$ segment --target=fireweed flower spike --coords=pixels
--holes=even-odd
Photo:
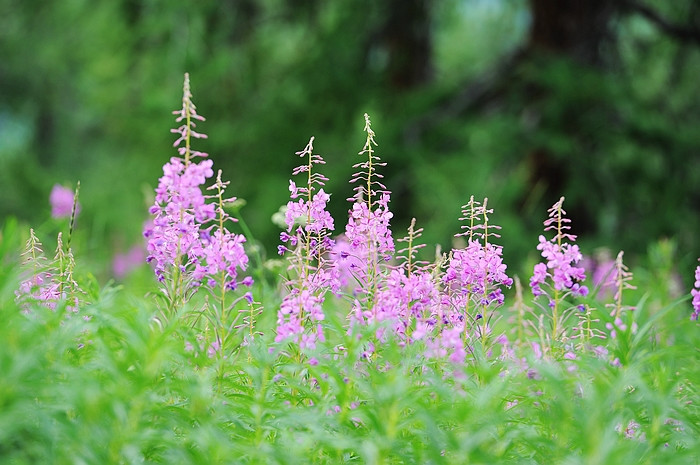
[[[74,279],[73,274],[75,267],[75,262],[71,246],[71,240],[75,224],[76,217],[79,211],[78,197],[80,186],[79,180],[75,192],[71,192],[59,186],[54,186],[53,197],[55,192],[60,192],[61,201],[70,201],[70,206],[61,205],[61,209],[69,212],[66,216],[70,217],[67,243],[64,247],[62,231],[58,233],[56,252],[52,262],[48,263],[42,249],[42,245],[32,229],[23,254],[23,265],[24,271],[28,278],[22,281],[19,288],[15,293],[17,300],[24,309],[28,310],[27,301],[34,301],[54,311],[59,300],[65,300],[67,304],[65,308],[72,313],[77,313],[85,294]],[[56,208],[55,199],[51,197],[52,206]]]
[[[25,311],[28,311],[28,302],[35,302],[55,311],[58,301],[65,300],[67,304],[66,309],[69,313],[77,313],[84,293],[72,277],[75,264],[71,248],[64,249],[62,233],[58,233],[56,253],[53,260],[50,264],[44,255],[41,243],[35,234],[33,229],[30,229],[30,236],[26,244],[23,255],[23,267],[28,277],[20,283],[19,289],[15,293],[17,300]]]
[[[357,269],[352,270],[359,284],[358,294],[363,294],[362,305],[356,305],[353,319],[359,323],[363,323],[376,320],[375,297],[379,288],[380,274],[386,271],[386,262],[391,259],[394,252],[394,243],[389,222],[393,215],[389,210],[390,193],[381,182],[382,175],[376,172],[376,168],[386,166],[373,151],[377,145],[374,139],[375,134],[371,127],[369,116],[365,114],[365,131],[367,135],[366,143],[359,154],[367,157],[366,161],[353,165],[359,171],[352,176],[351,183],[357,183],[354,196],[348,200],[352,202],[345,234],[350,246],[349,256],[353,258]]]
[[[630,283],[633,277],[632,274],[622,260],[624,253],[620,251],[615,261],[614,277],[615,281],[615,286],[614,303],[605,306],[611,309],[610,315],[613,319],[613,323],[606,323],[606,328],[610,331],[610,335],[613,340],[617,337],[617,331],[626,331],[628,327],[627,321],[629,318],[626,311],[633,311],[634,307],[623,305],[623,291],[637,289]],[[637,326],[633,321],[631,327],[633,333],[636,332]]]
[[[388,272],[380,275],[381,280],[376,291],[372,312],[367,315],[375,321],[386,321],[391,324],[387,327],[398,335],[403,343],[410,343],[422,339],[427,339],[436,327],[437,317],[435,312],[439,302],[439,291],[432,267],[423,262],[416,260],[416,252],[424,246],[416,242],[421,236],[422,229],[415,229],[415,219],[413,219],[408,229],[408,236],[397,240],[408,245],[398,252],[397,260],[401,264],[393,267],[387,267]],[[378,333],[378,337],[381,342],[385,331],[383,327]]]
[[[163,166],[163,174],[156,189],[155,203],[149,210],[154,217],[152,223],[144,229],[144,235],[147,239],[147,262],[152,263],[158,280],[165,284],[164,290],[171,309],[185,302],[195,288],[201,284],[215,285],[218,277],[222,289],[235,289],[238,269],[245,269],[248,260],[241,245],[246,240],[243,236],[231,234],[225,227],[225,222],[230,219],[224,211],[224,205],[231,199],[223,200],[223,191],[228,183],[221,182],[220,175],[212,189],[216,189],[216,195],[206,197],[201,188],[213,174],[213,162],[206,158],[208,154],[191,149],[191,138],[207,138],[204,134],[195,131],[196,121],[205,121],[197,112],[190,91],[189,75],[185,74],[183,90],[182,109],[172,112],[177,115],[176,122],[182,124],[171,132],[179,135],[174,144],[180,156],[173,157]],[[206,203],[211,198],[217,199],[212,203]],[[222,310],[225,305],[221,298]]]
[[[434,274],[438,265],[432,265],[416,259],[416,252],[426,246],[418,241],[423,233],[423,228],[416,229],[415,225],[416,221],[414,217],[409,226],[407,236],[396,241],[407,245],[402,249],[397,251],[397,260],[402,264],[392,271],[380,293],[380,300],[386,299],[393,303],[395,308],[387,313],[397,315],[395,327],[396,332],[410,342],[424,338],[433,331],[436,326],[437,318],[437,308],[440,302],[439,281]]]
[[[693,321],[697,321],[700,314],[700,265],[695,268],[695,277],[694,288],[691,292],[692,298],[693,312],[690,318]]]
[[[49,308],[55,308],[55,303],[59,298],[58,287],[54,280],[55,271],[49,265],[43,251],[42,244],[36,236],[34,230],[30,228],[30,236],[26,243],[24,253],[22,254],[23,262],[23,267],[27,273],[28,277],[20,283],[19,289],[15,293],[17,300],[20,304],[28,300],[40,302]],[[26,306],[22,305],[26,310]]]
[[[539,236],[539,244],[537,248],[546,262],[540,262],[534,266],[533,275],[530,280],[530,286],[535,297],[545,295],[549,298],[548,305],[551,310],[552,331],[551,335],[553,340],[559,340],[563,334],[562,324],[568,316],[561,308],[562,303],[568,295],[583,296],[588,295],[588,288],[581,284],[586,277],[584,268],[575,266],[583,257],[577,245],[572,244],[577,237],[567,232],[570,228],[569,224],[571,220],[565,217],[566,213],[563,209],[564,196],[548,210],[549,217],[544,223],[545,231],[556,231],[555,237],[548,241],[543,234]]]
[[[492,308],[503,304],[504,298],[500,286],[510,287],[513,283],[512,279],[506,275],[506,266],[502,261],[502,247],[488,241],[501,236],[496,232],[500,227],[489,223],[489,216],[494,210],[487,208],[488,199],[485,198],[482,204],[474,200],[473,195],[467,204],[462,207],[463,232],[457,235],[467,238],[467,247],[463,249],[453,249],[443,278],[450,305],[447,318],[456,326],[460,326],[466,337],[468,329],[468,321],[472,323],[483,342],[490,331],[489,325],[492,315]]]
[[[339,287],[331,262],[326,258],[333,245],[330,234],[334,229],[334,220],[326,209],[330,196],[323,190],[327,178],[314,170],[314,166],[326,164],[321,156],[313,153],[313,136],[303,151],[295,153],[300,157],[306,157],[307,162],[293,169],[293,176],[304,176],[306,182],[306,186],[298,186],[290,179],[290,197],[285,216],[286,231],[281,233],[280,238],[284,244],[279,247],[281,254],[289,253],[289,271],[292,276],[287,282],[288,293],[284,298],[278,313],[276,342],[291,340],[298,344],[301,349],[314,349],[317,341],[324,341],[322,322],[325,317],[322,307],[327,290]]]

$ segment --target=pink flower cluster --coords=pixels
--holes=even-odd
[[[46,271],[41,271],[21,282],[19,288],[15,293],[16,297],[20,300],[31,300],[36,302],[40,302],[49,309],[55,309],[57,302],[66,297],[65,294],[60,292],[60,283],[54,278],[53,273]]]
[[[51,216],[56,219],[70,217],[72,213],[74,202],[74,193],[72,190],[55,183],[49,196],[49,200],[51,207]],[[77,215],[80,211],[80,204],[75,204],[75,214]]]
[[[564,242],[568,240],[574,242],[577,237],[565,232],[571,227],[567,225],[572,221],[564,216],[566,212],[562,209],[563,197],[549,209],[549,218],[544,222],[545,231],[556,230],[556,235],[548,242],[543,235],[539,235],[539,242],[537,249],[541,251],[541,256],[546,259],[546,263],[540,262],[534,266],[533,275],[530,280],[530,286],[534,296],[545,294],[541,287],[550,278],[554,290],[570,292],[575,295],[584,296],[588,294],[588,288],[580,283],[585,280],[585,268],[575,266],[583,257],[577,245]]]
[[[439,290],[433,277],[429,271],[420,269],[409,273],[403,268],[396,268],[391,270],[381,283],[371,309],[357,310],[353,318],[357,322],[365,324],[389,321],[394,332],[403,339],[410,340],[418,340],[431,332],[437,320],[434,314],[440,302]],[[410,328],[415,324],[415,328],[410,333]]]
[[[490,243],[483,245],[478,240],[469,240],[468,246],[464,249],[453,250],[447,269],[443,277],[443,281],[451,290],[451,305],[455,308],[465,308],[468,304],[469,299],[477,299],[477,304],[486,307],[492,304],[503,305],[504,297],[500,285],[510,287],[513,283],[513,279],[506,275],[506,266],[502,261],[502,248]]]
[[[697,321],[700,314],[700,265],[695,268],[695,280],[694,285],[695,289],[691,290],[692,300],[693,312],[691,316],[691,320]]]
[[[148,254],[147,261],[155,263],[155,273],[160,281],[164,281],[166,270],[173,266],[179,266],[183,271],[204,254],[200,231],[203,223],[215,217],[215,206],[207,203],[200,187],[213,175],[211,160],[203,160],[199,163],[186,163],[178,157],[173,157],[163,168],[163,175],[156,190],[155,204],[148,210],[155,217],[151,226],[145,230],[144,235],[148,239],[147,248]]]
[[[317,341],[325,341],[321,323],[325,318],[322,306],[328,289],[335,289],[339,287],[333,265],[326,257],[334,244],[329,235],[334,229],[334,220],[326,209],[330,196],[321,188],[315,193],[316,185],[323,186],[327,178],[321,174],[313,171],[313,166],[325,163],[321,156],[313,153],[313,136],[303,151],[295,153],[301,157],[307,157],[308,162],[295,168],[292,174],[296,176],[303,173],[307,174],[307,186],[299,187],[290,179],[290,199],[287,205],[285,220],[287,228],[279,237],[285,245],[278,246],[279,254],[291,253],[289,270],[295,275],[286,283],[289,291],[283,299],[278,312],[276,342],[291,340],[298,343],[301,349],[315,349]]]
[[[185,122],[172,132],[180,135],[173,145],[178,148],[179,157],[172,157],[163,168],[163,174],[156,189],[155,204],[148,210],[155,217],[150,225],[145,228],[144,235],[147,239],[148,262],[153,263],[156,275],[163,282],[174,267],[181,273],[187,273],[194,281],[194,285],[203,282],[213,287],[216,283],[213,277],[223,273],[226,277],[225,287],[232,289],[236,287],[238,271],[246,269],[248,258],[243,247],[245,236],[230,233],[222,224],[231,219],[223,210],[223,205],[236,199],[222,199],[222,192],[228,184],[221,181],[221,171],[215,184],[207,189],[217,189],[217,195],[205,196],[201,187],[213,176],[212,161],[205,158],[208,154],[190,149],[191,138],[206,138],[205,134],[194,131],[195,120],[204,121],[203,117],[197,114],[190,91],[189,76],[185,75],[182,109],[172,113],[178,115],[176,122]],[[218,197],[219,205],[208,200]],[[203,159],[198,162],[193,162],[197,158]]]
[[[23,265],[29,273],[29,277],[21,282],[15,293],[18,302],[27,310],[26,303],[31,302],[38,303],[51,310],[55,310],[59,301],[67,301],[66,309],[72,313],[78,313],[80,301],[78,295],[83,293],[73,278],[72,273],[75,264],[71,250],[63,251],[62,232],[57,235],[57,250],[53,263],[48,264],[42,249],[42,244],[36,236],[33,229],[30,229],[30,235],[25,248]]]
[[[371,211],[366,202],[354,202],[350,214],[346,229],[345,235],[350,244],[353,256],[363,263],[367,263],[367,260],[389,261],[394,251],[394,243],[390,226],[390,221],[393,216],[389,209],[390,193],[384,191],[376,202],[377,208]]]
[[[555,290],[570,290],[574,295],[587,296],[588,288],[579,284],[586,278],[584,268],[575,266],[582,258],[578,246],[566,243],[560,245],[555,242],[546,240],[544,236],[540,234],[537,249],[541,251],[541,256],[546,259],[546,263],[539,263],[535,265],[533,275],[529,283],[535,296],[544,294],[540,287],[550,277]]]

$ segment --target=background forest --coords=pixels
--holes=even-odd
[[[689,0],[591,0],[587,1],[509,0],[204,0],[193,2],[106,0],[0,0],[0,215],[35,223],[48,217],[48,195],[54,182],[71,187],[81,180],[81,228],[89,230],[89,249],[82,253],[102,262],[142,241],[141,232],[161,168],[170,153],[173,102],[181,97],[183,73],[190,72],[199,112],[208,119],[199,127],[210,137],[199,145],[232,182],[230,192],[248,202],[241,212],[257,239],[273,257],[280,229],[270,218],[288,200],[288,175],[297,162],[292,155],[316,135],[315,150],[326,158],[331,213],[342,216],[348,209],[349,179],[363,141],[363,112],[371,114],[381,157],[387,162],[385,183],[393,193],[393,227],[400,237],[413,216],[425,228],[424,241],[446,247],[459,227],[459,207],[471,196],[488,197],[497,223],[503,226],[504,261],[522,263],[534,250],[546,209],[563,194],[585,254],[602,245],[625,250],[630,261],[647,253],[649,245],[665,238],[688,278],[700,251],[700,2]]]

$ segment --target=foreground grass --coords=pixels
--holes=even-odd
[[[370,362],[360,362],[362,347],[355,338],[347,338],[341,326],[328,322],[329,342],[317,350],[318,365],[305,363],[285,345],[272,343],[272,330],[227,358],[208,358],[183,314],[160,326],[151,319],[157,310],[150,300],[133,298],[121,289],[102,288],[78,316],[66,317],[64,305],[53,311],[38,305],[23,313],[14,302],[13,293],[18,280],[11,267],[3,273],[0,337],[0,462],[11,464],[62,463],[80,464],[135,463],[443,463],[611,463],[698,463],[698,382],[700,378],[695,324],[674,315],[673,306],[653,314],[640,309],[638,334],[623,347],[614,348],[627,362],[618,367],[585,351],[575,360],[560,361],[528,359],[525,371],[522,364],[476,353],[464,367],[441,361],[426,361],[421,343],[402,347],[391,340],[384,344]]]

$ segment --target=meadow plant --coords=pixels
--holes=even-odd
[[[413,217],[405,237],[396,240],[407,245],[396,252],[396,257],[400,265],[393,270],[388,281],[397,285],[395,292],[388,288],[388,296],[394,295],[399,297],[394,304],[397,308],[398,317],[395,327],[397,334],[407,341],[414,342],[434,333],[438,327],[441,299],[439,272],[441,262],[431,263],[417,259],[417,254],[420,249],[425,248],[425,244],[418,242],[423,232],[423,228],[416,229],[415,225],[416,221]]]
[[[21,282],[19,288],[15,293],[17,299],[20,303],[30,299],[41,303],[49,308],[53,309],[61,296],[58,290],[59,286],[54,277],[55,272],[48,263],[43,251],[43,246],[32,228],[23,253],[23,266],[28,276]]]
[[[349,182],[356,184],[354,197],[348,199],[352,204],[345,233],[350,249],[345,259],[351,259],[349,267],[357,282],[358,286],[356,290],[352,316],[353,322],[360,324],[376,323],[396,316],[392,310],[380,309],[375,305],[382,277],[389,271],[388,264],[394,254],[394,243],[389,221],[393,215],[389,210],[390,192],[381,181],[383,177],[376,168],[386,166],[376,154],[374,149],[377,145],[369,116],[364,114],[365,123],[364,130],[367,135],[365,145],[358,155],[367,157],[365,161],[356,164],[352,167],[358,170]]]
[[[57,245],[53,259],[50,263],[45,256],[42,244],[35,234],[34,229],[30,228],[29,236],[22,255],[25,278],[15,292],[16,298],[26,312],[31,307],[31,303],[38,303],[54,311],[62,300],[66,303],[66,310],[70,313],[77,313],[83,302],[84,293],[74,278],[74,272],[76,264],[71,246],[71,241],[75,225],[76,218],[79,212],[78,197],[80,186],[78,181],[75,192],[69,190],[59,185],[55,185],[51,193],[49,200],[52,206],[52,217],[57,218],[69,217],[68,240],[64,245],[62,231],[57,234]]]
[[[610,337],[614,339],[617,337],[617,331],[627,331],[629,325],[622,319],[627,320],[627,312],[634,311],[634,307],[623,304],[623,291],[637,289],[631,283],[633,276],[626,265],[622,262],[624,253],[620,251],[615,261],[614,275],[615,283],[615,293],[613,297],[613,302],[606,305],[610,312],[613,322],[606,323],[606,327],[610,332]],[[632,332],[636,332],[636,323],[632,323],[630,328]]]
[[[548,210],[549,218],[544,221],[545,231],[555,231],[554,236],[548,241],[544,235],[540,235],[537,249],[541,251],[541,256],[547,261],[538,263],[534,266],[533,275],[530,280],[530,285],[532,292],[535,297],[543,296],[547,301],[547,306],[539,306],[550,321],[550,333],[545,335],[541,334],[541,339],[549,339],[549,344],[566,339],[566,328],[564,324],[574,309],[582,310],[582,307],[567,306],[566,299],[571,296],[576,297],[582,297],[588,294],[588,287],[581,284],[586,277],[584,268],[575,265],[583,258],[578,246],[574,244],[576,236],[568,233],[570,220],[563,209],[564,196]],[[542,322],[538,327],[538,332],[541,332]]]
[[[691,315],[691,320],[697,321],[700,314],[700,265],[696,267],[695,272],[694,279],[695,277],[694,285],[694,289],[691,290],[693,311]]]
[[[321,156],[313,153],[313,136],[303,151],[295,153],[300,157],[305,157],[307,162],[293,169],[293,176],[303,175],[307,185],[298,187],[294,181],[290,180],[290,200],[287,204],[285,219],[287,228],[279,237],[284,244],[277,247],[280,254],[288,254],[288,271],[292,275],[286,284],[288,292],[284,297],[278,312],[276,342],[289,340],[299,344],[300,349],[316,349],[316,341],[325,341],[321,322],[325,319],[323,308],[326,291],[339,287],[328,252],[334,247],[330,235],[334,228],[334,220],[326,208],[330,197],[323,189],[327,178],[314,170],[315,165],[322,165],[326,163]]]
[[[493,315],[492,309],[504,304],[504,296],[500,286],[510,287],[514,281],[506,275],[506,266],[502,261],[502,248],[490,240],[501,236],[497,233],[500,227],[489,223],[489,216],[494,210],[487,207],[488,199],[484,199],[483,204],[474,200],[473,195],[467,204],[462,207],[463,232],[455,236],[467,239],[466,248],[452,250],[443,279],[449,298],[450,313],[448,318],[452,323],[461,327],[467,337],[469,328],[475,330],[475,336],[485,343],[490,330],[490,325]]]
[[[147,239],[148,262],[153,264],[156,276],[163,286],[169,312],[173,312],[187,302],[196,290],[203,285],[210,290],[215,301],[214,310],[209,316],[213,321],[215,328],[222,328],[223,335],[232,328],[236,318],[228,318],[233,306],[241,297],[227,303],[226,292],[235,289],[241,283],[251,285],[250,279],[239,281],[239,272],[247,268],[248,258],[243,247],[245,236],[232,233],[228,230],[228,223],[236,221],[227,214],[225,207],[236,199],[224,197],[228,183],[221,180],[221,170],[217,175],[215,182],[205,189],[215,192],[206,196],[202,189],[208,179],[213,177],[213,161],[207,158],[208,154],[193,149],[191,145],[192,139],[204,139],[206,135],[195,130],[197,121],[204,121],[203,117],[199,115],[193,102],[190,88],[189,75],[185,74],[183,89],[182,108],[173,112],[180,127],[170,130],[179,136],[174,143],[179,156],[172,157],[163,167],[163,174],[156,189],[155,204],[148,210],[155,218],[144,230],[144,235]],[[218,334],[215,341],[224,340],[225,336]]]

